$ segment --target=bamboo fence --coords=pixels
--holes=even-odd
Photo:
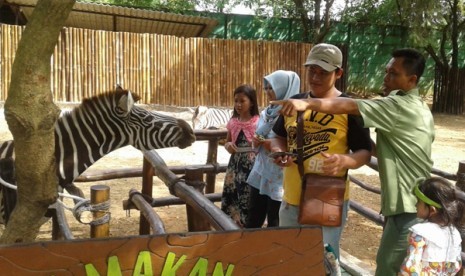
[[[51,88],[55,102],[79,102],[84,98],[94,96],[111,90],[118,84],[142,97],[139,103],[181,107],[202,105],[229,107],[233,105],[233,92],[235,87],[248,82],[257,89],[260,105],[266,105],[262,77],[278,69],[295,71],[301,76],[302,84],[301,90],[305,90],[305,73],[303,64],[312,44],[288,42],[281,42],[242,40],[230,40],[203,38],[187,38],[154,34],[141,34],[122,32],[112,32],[73,28],[63,28],[51,60]],[[24,27],[1,24],[0,29],[0,101],[6,100],[15,53]]]

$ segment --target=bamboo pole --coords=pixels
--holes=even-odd
[[[179,94],[185,99],[185,103],[184,106],[187,106],[192,105],[193,99],[192,101],[192,96],[187,89],[187,85],[188,81],[186,71],[187,73],[186,59],[187,51],[187,47],[186,43],[188,42],[188,39],[184,38],[182,38],[181,42],[182,42],[179,46],[180,55],[179,56],[179,63],[178,68],[180,77],[179,84]]]
[[[105,185],[95,185],[91,187],[91,205],[96,205],[105,203],[110,201],[110,188]],[[109,233],[110,225],[109,220],[104,220],[100,223],[96,224],[91,224],[90,235],[91,238],[109,237]],[[100,211],[93,211],[93,221],[105,218],[108,210],[104,210]]]
[[[154,90],[152,90],[152,94],[151,101],[154,103],[159,103],[160,79],[160,65],[159,67],[160,61],[160,52],[159,37],[155,35],[152,44],[154,55],[153,53],[154,58],[153,62],[154,66],[153,71],[154,73],[152,82],[153,84]]]
[[[194,91],[193,91],[196,98],[198,102],[203,102],[203,100],[199,92],[200,91],[199,84],[199,77],[200,73],[199,66],[200,68],[199,61],[199,49],[198,40],[194,38],[193,39],[193,65],[193,75],[194,87]]]
[[[226,59],[226,52],[225,50],[227,42],[226,40],[221,40],[220,43],[220,58],[219,63],[221,72],[221,76],[220,74],[222,80],[226,80],[227,78]],[[227,96],[228,86],[228,85],[226,81],[222,81],[221,83],[221,87],[220,91],[221,95],[223,95],[220,99],[220,106],[228,106]]]
[[[73,78],[72,87],[73,93],[75,96],[74,101],[78,102],[81,97],[81,92],[79,88],[80,80],[80,73],[79,66],[80,68],[79,47],[77,43],[78,43],[79,39],[78,39],[76,30],[74,28],[70,28],[70,31],[72,39],[72,46],[71,50],[72,56],[72,63],[70,67],[73,73]]]
[[[178,96],[172,101],[172,105],[178,105],[180,101],[182,101],[181,97],[176,92],[176,84],[177,80],[176,73],[176,66],[177,66],[176,62],[178,53],[177,52],[177,45],[176,45],[178,40],[173,36],[169,36],[170,53],[168,56],[169,65],[168,72],[167,76],[169,81],[169,89],[164,93],[171,93]],[[164,107],[168,105],[168,101],[164,103]]]
[[[216,43],[211,39],[209,40],[210,46],[210,52],[211,50],[210,57],[210,79],[211,77],[210,84],[210,89],[209,93],[212,93],[211,100],[212,98],[212,103],[214,103],[214,105],[218,105],[218,96],[219,90],[217,89],[218,85],[215,81],[218,77],[218,73],[217,55],[217,50]]]
[[[161,78],[160,83],[161,81],[161,86],[159,92],[159,100],[158,104],[165,104],[166,102],[165,93],[168,86],[169,88],[169,84],[167,84],[167,75],[168,75],[166,71],[167,69],[167,61],[168,51],[167,47],[169,47],[168,40],[166,36],[161,37],[161,47],[162,49],[160,62],[161,68]]]

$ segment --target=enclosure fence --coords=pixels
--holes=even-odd
[[[306,43],[239,40],[229,40],[205,38],[189,38],[152,34],[139,34],[123,32],[112,32],[72,28],[64,28],[61,32],[51,60],[51,90],[57,102],[79,102],[83,99],[114,89],[116,84],[132,91],[141,97],[140,103],[174,106],[195,106],[199,105],[218,106],[232,106],[234,99],[233,94],[234,88],[244,83],[252,84],[259,92],[263,89],[263,77],[278,69],[295,71],[302,79],[302,90],[305,90],[305,73],[303,64],[312,45]],[[1,24],[0,29],[0,101],[6,100],[16,51],[24,27]],[[258,93],[260,105],[265,104],[265,93]]]
[[[76,182],[98,181],[126,177],[142,177],[142,192],[131,191],[129,198],[123,204],[124,210],[139,209],[141,212],[139,228],[139,234],[144,235],[165,233],[165,229],[161,227],[162,223],[153,208],[162,206],[179,205],[185,204],[188,223],[188,231],[207,231],[213,228],[220,231],[237,229],[227,216],[209,202],[221,202],[221,192],[215,192],[216,175],[225,172],[227,164],[221,164],[217,163],[218,145],[218,140],[226,138],[227,130],[195,130],[197,141],[208,140],[208,147],[206,164],[191,164],[187,166],[174,166],[168,167],[162,158],[153,150],[144,153],[144,159],[143,168],[129,169],[99,173],[92,175],[84,174],[77,178]],[[443,177],[456,183],[457,188],[456,197],[465,203],[465,161],[460,161],[456,173],[446,172],[433,167],[430,175]],[[378,225],[384,225],[384,216],[377,211],[355,200],[350,199],[350,209]],[[172,196],[161,198],[152,198],[153,176],[160,178],[171,192]],[[351,183],[373,194],[381,194],[380,188],[370,183],[366,183],[355,177],[349,175]],[[373,156],[367,166],[378,172],[378,160]],[[345,261],[340,264],[348,271],[352,270],[352,264]],[[462,251],[462,261],[465,261],[465,253]],[[185,184],[194,188],[189,190]],[[182,178],[176,176],[185,174]],[[203,198],[199,193],[204,194]]]
[[[446,112],[457,115],[464,114],[465,100],[465,68],[452,68],[448,66],[436,66],[435,71],[434,93],[433,96],[434,101],[433,112]]]

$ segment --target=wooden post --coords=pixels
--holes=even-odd
[[[465,192],[465,159],[464,161],[460,161],[457,173],[457,179],[456,186],[460,189]]]
[[[462,191],[465,192],[465,161],[460,161],[457,173],[457,178],[456,187]],[[465,274],[463,268],[463,266],[457,274],[458,276],[462,276]],[[462,242],[462,252],[465,247],[465,242],[463,239]],[[462,220],[465,220],[465,218],[462,217]]]
[[[186,204],[186,209],[188,224],[188,232],[201,231],[206,231],[211,230],[211,227],[207,220],[199,214],[190,206]],[[185,178],[186,184],[192,187],[203,194],[205,184],[203,181],[203,174],[202,170],[192,167],[186,167],[186,173]]]
[[[101,204],[110,201],[110,188],[105,185],[95,185],[91,187],[91,205]],[[109,237],[109,220],[101,224],[95,225],[91,224],[91,233],[90,237],[92,238]],[[106,215],[108,210],[103,210],[101,211],[96,211],[92,212],[94,221],[103,217]]]
[[[211,164],[214,166],[218,166],[217,158],[218,152],[218,145],[219,139],[216,137],[208,139],[208,143],[207,164]],[[207,172],[206,175],[206,186],[205,193],[209,194],[210,193],[214,193],[215,191],[216,179],[217,172]]]
[[[143,162],[142,183],[142,189],[141,193],[146,196],[153,197],[152,193],[153,191],[153,183],[154,169],[149,161],[144,157]],[[140,216],[139,229],[139,234],[142,235],[146,235],[150,234],[150,225],[148,221],[144,216]]]
[[[55,210],[51,210],[49,207],[48,213],[49,212],[51,213],[52,223],[52,240],[63,240],[63,236],[59,227],[59,225],[57,215]]]

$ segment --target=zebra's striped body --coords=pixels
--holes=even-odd
[[[198,106],[195,110],[193,115],[192,122],[193,128],[198,130],[201,129],[214,129],[225,128],[228,122],[233,114],[233,109],[224,109],[212,108],[204,106]]]
[[[185,121],[172,117],[149,111],[134,105],[135,100],[130,92],[119,87],[115,91],[100,95],[89,99],[85,99],[81,105],[69,112],[64,113],[58,120],[55,126],[55,155],[57,163],[57,174],[60,186],[66,189],[72,194],[76,194],[76,188],[73,183],[74,179],[84,172],[90,166],[102,157],[112,151],[127,145],[131,145],[142,151],[176,146],[182,148],[190,146],[195,140],[195,136],[191,127]],[[14,157],[14,141],[7,141],[0,144],[0,159]]]

